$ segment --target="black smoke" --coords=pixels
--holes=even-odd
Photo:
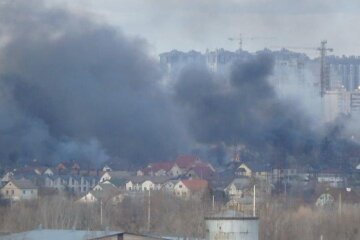
[[[184,69],[174,84],[164,85],[162,81],[163,77],[158,62],[148,55],[148,46],[143,39],[126,36],[116,28],[101,22],[92,16],[62,8],[47,8],[40,0],[23,1],[3,1],[0,6],[0,160],[9,163],[23,163],[33,159],[50,164],[54,162],[73,160],[91,164],[116,159],[124,165],[139,165],[147,162],[169,159],[197,144],[208,147],[208,153],[220,164],[225,157],[227,146],[245,145],[249,150],[247,155],[280,166],[293,162],[299,165],[314,162],[339,162],[346,158],[345,153],[350,152],[355,156],[358,152],[359,146],[341,138],[342,130],[337,131],[337,124],[324,131],[316,128],[312,118],[308,117],[295,101],[280,100],[267,79],[272,74],[273,60],[269,55],[256,55],[245,61],[235,63],[230,72],[230,77],[220,77],[199,66]]]
[[[48,8],[39,1],[3,1],[0,8],[0,158],[12,162],[36,159],[47,162],[73,160],[97,163],[116,157],[129,164],[136,164],[146,161],[164,159],[177,153],[182,141],[182,130],[178,124],[177,115],[166,92],[161,86],[160,81],[162,77],[157,62],[147,54],[148,46],[144,40],[126,36],[117,29],[86,15],[59,8]]]
[[[288,102],[280,101],[273,88],[268,81],[268,77],[272,74],[273,60],[271,55],[259,54],[246,61],[238,62],[233,65],[229,79],[224,82],[206,69],[190,68],[183,71],[175,87],[177,101],[184,107],[189,119],[188,124],[191,132],[197,141],[208,144],[220,144],[224,143],[229,146],[236,146],[240,143],[250,147],[256,151],[262,153],[263,160],[282,165],[286,164],[287,159],[293,157],[308,156],[313,154],[319,142],[319,133],[313,130],[311,119],[302,112],[295,102]]]

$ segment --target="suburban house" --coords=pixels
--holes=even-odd
[[[196,179],[192,180],[181,180],[177,183],[175,184],[174,189],[174,194],[179,197],[186,199],[188,199],[192,197],[200,197],[205,194],[208,189],[208,182],[205,180],[199,179]]]
[[[72,162],[62,162],[58,164],[55,168],[55,172],[58,174],[75,174],[80,172],[81,168],[79,164],[71,161]]]
[[[45,176],[44,179],[44,187],[48,188],[52,188],[57,190],[60,191],[67,191],[71,193],[78,194],[87,192],[91,189],[97,185],[98,179],[97,177],[84,176],[72,175],[56,175],[52,176]]]
[[[54,174],[53,170],[51,168],[45,167],[37,167],[39,168],[35,168],[35,172],[39,175],[44,175],[53,176]]]
[[[252,187],[251,184],[250,178],[246,177],[238,177],[234,179],[225,187],[224,191],[230,200],[239,200],[245,197],[245,193],[248,189]]]
[[[176,177],[184,175],[191,175],[195,178],[206,178],[213,174],[215,170],[210,163],[206,163],[200,160],[198,157],[189,155],[181,155],[173,161],[152,163],[145,168],[137,171],[137,176],[165,176]]]
[[[215,173],[214,169],[212,168],[207,164],[199,164],[189,169],[186,174],[187,178],[192,179],[209,179],[213,177],[214,177]]]
[[[157,190],[161,190],[163,186],[163,184],[169,180],[169,177],[165,176],[135,176],[131,178],[130,178],[126,184],[124,188],[128,191],[140,191]]]
[[[9,182],[12,178],[14,174],[13,171],[8,171],[10,172],[6,172],[1,179],[2,184],[3,183],[5,183]]]
[[[104,165],[104,167],[102,169],[103,172],[109,172],[113,171],[112,168],[107,165]]]
[[[100,182],[109,181],[111,181],[117,179],[125,179],[131,177],[133,174],[131,172],[125,171],[107,171],[103,173],[100,178]]]
[[[264,180],[270,177],[271,173],[270,169],[267,165],[251,162],[247,162],[249,163],[241,163],[236,169],[234,173],[238,176],[255,177],[260,179],[264,179]]]
[[[137,175],[140,176],[146,176],[144,175],[153,176],[178,176],[182,174],[182,172],[181,170],[176,163],[172,162],[160,162],[156,163],[152,163],[150,164],[145,168],[137,171]]]
[[[30,200],[37,199],[38,197],[38,189],[31,181],[24,179],[12,179],[2,187],[1,192],[1,196],[6,199],[10,199],[15,201],[24,200]]]
[[[358,164],[357,164],[355,168],[356,170],[360,170],[360,163]]]
[[[115,196],[119,194],[119,190],[117,187],[110,183],[98,183],[92,190],[87,193],[76,202],[83,203],[92,203],[101,201],[106,202],[110,200]]]

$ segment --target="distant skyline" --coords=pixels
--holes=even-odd
[[[264,48],[279,49],[273,47],[318,47],[321,40],[327,39],[329,47],[334,48],[334,55],[360,55],[360,33],[357,29],[357,25],[360,21],[360,0],[349,0],[345,3],[335,0],[236,0],[219,1],[199,0],[62,0],[45,0],[50,5],[65,5],[76,11],[86,11],[107,22],[120,28],[125,34],[145,38],[149,43],[153,54],[157,54],[174,49],[185,51],[193,49],[204,52],[207,48],[211,50],[218,48],[233,50],[238,49],[238,42],[228,41],[228,37],[238,37],[240,33],[244,36],[243,49],[253,52]],[[318,52],[311,50],[296,50],[306,53],[312,57],[317,56]],[[255,40],[245,38],[260,37]]]

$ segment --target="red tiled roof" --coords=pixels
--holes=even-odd
[[[156,162],[158,163],[154,163],[150,164],[150,166],[153,171],[154,172],[158,172],[156,171],[162,170],[169,171],[174,165],[174,163],[172,162]]]
[[[141,170],[144,174],[145,175],[149,174],[151,172],[155,173],[156,172],[160,170],[168,171],[174,166],[174,162],[158,162],[156,163],[152,163],[148,166],[145,168]]]
[[[206,165],[197,165],[191,169],[198,175],[198,176],[202,178],[206,178],[211,177],[214,173],[214,172],[209,166],[205,164]]]
[[[208,186],[208,182],[205,180],[195,179],[197,180],[182,180],[182,183],[191,191],[199,191],[203,190]]]
[[[175,162],[180,168],[184,169],[188,169],[192,167],[197,161],[201,161],[200,160],[198,157],[190,155],[182,155],[178,157],[177,157],[175,161]]]

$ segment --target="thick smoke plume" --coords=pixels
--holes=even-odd
[[[229,79],[224,82],[205,69],[189,68],[183,71],[175,87],[176,98],[185,108],[186,113],[189,117],[188,124],[196,140],[203,143],[212,144],[225,144],[229,146],[235,146],[242,144],[261,154],[259,158],[275,167],[285,167],[290,164],[313,164],[326,158],[329,163],[333,157],[331,145],[338,145],[340,132],[335,134],[333,125],[327,129],[315,129],[319,124],[306,114],[297,102],[280,100],[268,80],[273,68],[273,61],[270,55],[260,54],[245,62],[238,62],[233,65]],[[346,141],[341,143],[348,145]]]
[[[175,83],[164,86],[159,64],[149,56],[146,42],[141,39],[128,37],[113,27],[96,21],[93,17],[63,9],[45,7],[40,1],[3,1],[0,7],[0,160],[6,164],[27,162],[35,158],[49,164],[60,161],[75,160],[85,164],[98,164],[110,159],[116,159],[125,166],[138,165],[148,162],[168,159],[199,143],[203,146],[211,146],[210,151],[218,161],[225,158],[225,147],[243,144],[252,151],[261,154],[255,158],[283,167],[288,163],[303,164],[317,161],[328,162],[339,162],[346,157],[344,153],[357,153],[358,145],[341,138],[343,130],[337,125],[326,130],[315,129],[312,118],[308,118],[297,102],[280,100],[267,80],[273,69],[273,59],[267,55],[257,55],[246,61],[235,63],[229,77],[219,77],[200,67],[192,67],[184,69]]]
[[[88,16],[77,14],[65,9],[49,9],[42,5],[40,1],[4,1],[0,6],[0,158],[12,162],[36,158],[44,162],[73,160],[99,163],[113,156],[132,165],[144,161],[163,159],[175,153],[181,142],[181,134],[169,98],[159,83],[161,76],[157,63],[146,54],[147,46],[144,40],[127,37],[113,27],[94,21]]]

